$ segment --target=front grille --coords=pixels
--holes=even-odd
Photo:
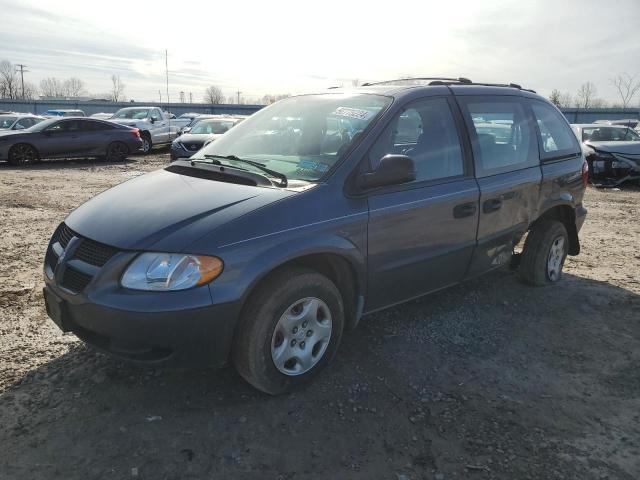
[[[119,251],[115,248],[81,236],[69,228],[66,224],[62,223],[55,232],[52,239],[51,245],[46,254],[45,259],[45,263],[55,272],[59,260],[57,255],[53,248],[53,244],[58,243],[65,250],[73,237],[76,237],[76,245],[71,256],[64,261],[73,260],[79,260],[87,264],[97,267],[102,267]],[[76,268],[66,265],[61,282],[62,286],[74,292],[80,292],[85,289],[92,279],[92,275],[83,271],[82,264],[77,264]]]
[[[56,240],[60,243],[63,248],[66,248],[69,242],[74,235],[74,232],[63,223],[60,227],[58,233],[57,231],[57,236]]]
[[[70,290],[75,292],[79,292],[83,290],[90,282],[93,277],[77,270],[73,267],[67,266],[64,272],[62,281],[62,285]]]
[[[74,253],[72,259],[78,259],[95,266],[101,267],[118,251],[114,248],[89,239],[83,238]]]
[[[45,258],[45,264],[49,266],[52,270],[54,270],[58,260],[57,256],[53,250],[54,249],[50,247],[47,252]]]

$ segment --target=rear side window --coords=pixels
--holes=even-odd
[[[540,157],[543,159],[552,159],[581,152],[575,136],[563,116],[554,108],[541,102],[532,101],[531,106],[538,126],[540,137]]]
[[[472,139],[473,149],[476,165],[476,174],[481,177],[530,167],[538,164],[536,142],[525,106],[518,97],[481,96],[460,99]]]

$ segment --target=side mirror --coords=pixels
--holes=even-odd
[[[362,188],[366,189],[390,185],[396,185],[410,182],[415,180],[416,176],[414,161],[409,157],[405,155],[393,154],[388,154],[382,158],[377,169],[372,172],[366,173],[361,177],[360,184]]]
[[[155,117],[150,117],[150,123],[154,124],[157,120],[157,118]]]
[[[190,127],[186,127],[182,129],[181,133],[187,133],[191,131],[191,128]]]

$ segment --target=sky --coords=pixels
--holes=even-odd
[[[362,82],[414,76],[466,77],[478,82],[517,83],[547,96],[554,88],[574,94],[584,81],[595,83],[599,97],[615,102],[616,92],[609,79],[621,72],[640,75],[640,0],[528,0],[506,1],[484,0],[363,2],[343,0],[252,1],[244,0],[211,1],[120,1],[62,0],[56,1],[0,0],[0,59],[27,65],[25,80],[38,84],[44,77],[81,78],[91,93],[99,95],[109,91],[112,73],[120,75],[127,98],[139,101],[159,100],[159,90],[166,102],[165,49],[168,53],[170,99],[177,102],[180,91],[200,102],[208,85],[217,85],[229,97],[239,91],[246,100],[261,98],[264,94],[305,93],[339,85],[349,86],[356,79]]]

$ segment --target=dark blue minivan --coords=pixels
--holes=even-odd
[[[54,233],[46,253],[44,294],[48,314],[63,331],[70,331],[99,349],[127,359],[150,364],[219,365],[231,359],[242,376],[259,389],[272,394],[282,393],[314,377],[335,355],[345,328],[354,328],[363,315],[424,295],[506,265],[514,266],[525,283],[536,286],[552,284],[560,279],[565,257],[580,253],[578,234],[587,213],[582,203],[588,172],[580,146],[563,115],[545,99],[518,86],[477,84],[461,78],[394,81],[289,98],[264,108],[191,157],[107,190],[73,211]]]

